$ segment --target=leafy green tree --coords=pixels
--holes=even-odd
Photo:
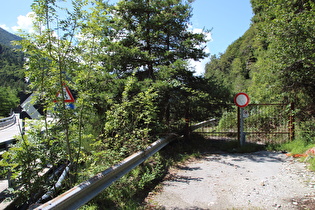
[[[277,94],[282,95],[283,100],[288,101],[303,101],[300,105],[309,111],[314,110],[314,99],[315,81],[313,76],[314,68],[314,42],[315,38],[311,28],[314,26],[315,3],[312,1],[305,0],[301,1],[285,1],[281,0],[275,1],[259,1],[257,0],[252,2],[255,13],[254,21],[256,22],[259,31],[260,39],[264,39],[268,45],[267,52],[262,55],[261,59],[268,59],[271,63],[265,63],[266,71],[273,72],[277,81],[273,84],[277,86]]]
[[[25,35],[20,43],[27,59],[25,75],[29,78],[31,90],[36,93],[36,101],[43,104],[46,114],[50,112],[59,123],[49,124],[45,115],[44,120],[45,133],[39,125],[24,135],[18,145],[11,152],[7,153],[2,163],[8,169],[14,165],[14,175],[17,183],[24,187],[20,194],[30,195],[38,188],[29,188],[31,177],[38,178],[40,184],[44,180],[35,174],[49,164],[56,168],[59,163],[67,163],[70,168],[70,175],[66,187],[72,186],[78,177],[108,166],[118,161],[137,150],[145,148],[153,139],[151,137],[180,127],[185,123],[184,118],[190,117],[196,120],[207,118],[212,113],[208,105],[210,101],[226,101],[227,91],[222,91],[219,84],[208,79],[194,76],[188,64],[189,59],[199,60],[206,55],[201,46],[207,41],[204,33],[196,34],[189,30],[189,20],[191,16],[191,1],[169,0],[158,1],[142,0],[121,1],[112,6],[100,0],[88,1],[82,0],[72,1],[72,8],[61,8],[57,0],[36,0],[32,6],[35,13],[35,33]],[[68,109],[65,101],[64,83],[75,92],[76,97],[75,110]],[[80,169],[80,164],[84,157],[84,168]],[[48,188],[51,183],[42,184]],[[84,10],[88,5],[92,7],[88,10]],[[66,15],[60,17],[60,12]],[[60,98],[56,97],[59,92]]]
[[[5,87],[9,87],[12,89],[16,90],[16,93],[23,91],[25,91],[27,85],[25,79],[24,71],[23,67],[24,61],[24,54],[20,52],[13,48],[8,47],[0,44],[0,86]],[[14,108],[16,107],[12,107],[10,108]]]
[[[11,110],[18,105],[19,101],[19,100],[17,97],[16,91],[15,91],[9,87],[0,87],[0,116],[2,116],[7,117],[10,113]]]
[[[190,1],[184,2],[180,0],[162,1],[140,0],[134,0],[130,1],[120,1],[112,8],[114,14],[113,23],[113,27],[116,31],[115,43],[110,50],[113,54],[118,56],[113,56],[114,59],[119,59],[119,64],[113,67],[120,73],[130,73],[137,68],[141,78],[150,78],[155,79],[155,72],[158,71],[157,66],[169,65],[179,59],[185,60],[190,59],[198,60],[202,58],[206,55],[200,45],[206,41],[206,37],[204,33],[194,33],[188,29],[189,25],[189,19],[192,17]]]
[[[75,87],[70,79],[76,72],[81,70],[77,55],[78,49],[75,44],[75,36],[80,25],[79,23],[82,17],[81,8],[86,4],[82,1],[73,1],[73,11],[61,8],[57,5],[55,0],[39,0],[32,3],[32,8],[35,13],[34,19],[35,33],[23,35],[23,40],[20,41],[21,49],[27,57],[26,70],[25,74],[29,78],[31,90],[37,95],[33,101],[42,104],[44,108],[45,115],[43,119],[44,124],[39,121],[28,130],[25,135],[21,136],[19,142],[7,153],[2,161],[1,165],[5,166],[5,170],[12,170],[12,177],[19,188],[17,193],[21,199],[20,203],[25,204],[36,201],[39,197],[34,192],[42,193],[48,190],[53,185],[52,182],[56,181],[56,177],[50,179],[39,174],[47,165],[51,165],[54,174],[60,164],[65,164],[69,166],[70,170],[70,174],[65,185],[69,187],[75,183],[77,175],[78,162],[80,161],[81,149],[81,145],[83,137],[82,130],[83,111],[85,101],[80,101],[76,104],[78,111],[66,108],[64,83],[74,90]],[[48,113],[52,114],[59,123],[48,124],[47,117]],[[69,15],[62,19],[58,16],[57,10],[65,11]],[[59,190],[52,187],[52,191],[55,193]],[[57,98],[57,92],[61,97]]]
[[[228,47],[225,53],[218,55],[213,55],[210,60],[210,61],[206,66],[206,72],[205,76],[208,78],[212,78],[221,82],[226,87],[231,90],[231,94],[233,95],[238,92],[242,92],[247,91],[249,84],[250,86],[251,81],[253,66],[257,59],[257,53],[260,46],[260,42],[256,40],[257,29],[253,26],[247,30],[243,36],[239,38],[230,45]]]

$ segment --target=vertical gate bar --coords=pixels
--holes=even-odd
[[[294,112],[295,106],[294,108],[294,104],[293,101],[290,105],[291,110],[290,111],[289,127],[290,139],[290,141],[294,140],[295,136],[295,127],[294,116]]]

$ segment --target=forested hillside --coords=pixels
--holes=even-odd
[[[314,1],[308,0],[290,1],[282,0],[273,1],[257,0],[251,0],[254,15],[251,26],[244,35],[229,46],[224,54],[211,56],[211,60],[206,66],[206,78],[214,78],[219,81],[231,90],[232,95],[240,91],[249,93],[252,103],[293,102],[297,105],[298,109],[297,117],[302,120],[314,117],[315,111],[315,35],[314,31],[315,21],[315,5]]]
[[[18,95],[21,91],[25,91],[26,85],[24,78],[24,68],[23,70],[24,58],[23,53],[19,52],[13,46],[12,41],[18,41],[22,38],[3,30],[5,29],[0,28],[0,116],[7,116],[11,110],[17,106],[19,102]]]
[[[0,44],[7,46],[12,46],[12,41],[17,41],[22,39],[22,38],[18,36],[8,32],[0,27]]]
[[[170,132],[184,133],[185,119],[196,121],[208,119],[218,113],[219,109],[208,105],[212,103],[225,103],[228,98],[228,90],[215,81],[195,76],[189,64],[190,58],[197,61],[207,56],[202,47],[207,41],[205,32],[195,33],[190,29],[189,24],[192,13],[191,1],[173,0],[150,1],[144,0],[121,0],[113,5],[97,0],[90,1],[80,0],[70,1],[73,7],[61,8],[58,1],[37,0],[31,5],[35,15],[34,34],[25,34],[19,44],[26,57],[25,73],[35,97],[33,101],[42,105],[45,113],[41,122],[45,122],[45,133],[40,125],[29,125],[29,130],[8,153],[4,154],[0,166],[5,167],[1,172],[10,170],[15,184],[20,186],[15,193],[19,198],[19,204],[29,205],[36,202],[43,202],[40,193],[45,193],[50,189],[56,195],[95,174],[111,166],[137,151],[142,150],[162,136]],[[105,193],[107,198],[95,199],[94,204],[110,209],[126,208],[126,205],[135,202],[134,196],[162,174],[165,169],[164,159],[157,155],[153,160],[141,165],[139,170],[126,176],[126,179]],[[53,183],[59,178],[44,179],[38,174],[50,164],[54,174],[58,174],[59,166],[68,167],[70,172],[62,187],[57,189]],[[69,104],[65,102],[65,85],[77,94],[73,109],[69,108]],[[47,123],[48,114],[58,120],[55,124]],[[60,13],[55,11],[65,10]]]

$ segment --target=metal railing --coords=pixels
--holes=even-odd
[[[117,180],[140,164],[160,150],[177,137],[180,137],[175,134],[171,134],[166,137],[158,140],[153,143],[143,151],[140,151],[128,157],[119,163],[113,166],[98,174],[86,181],[76,186],[55,198],[47,202],[36,208],[37,210],[58,209],[76,209],[88,202],[106,188],[110,186],[113,182]],[[190,129],[192,131],[212,123],[216,119],[211,119],[191,126]]]
[[[128,157],[119,163],[115,165],[96,175],[90,179],[76,186],[55,198],[36,208],[44,210],[49,209],[76,209],[83,205],[89,201],[114,182],[150,157],[161,149],[178,136],[175,134],[171,134],[165,138],[162,138],[153,143],[143,151],[140,151]]]
[[[16,121],[15,113],[11,113],[13,114],[9,117],[0,119],[0,129],[1,129],[7,126],[14,124]]]
[[[191,126],[191,129],[192,131],[198,129],[202,127],[205,127],[209,125],[210,124],[211,124],[217,120],[213,118],[213,119],[208,120],[195,124]]]

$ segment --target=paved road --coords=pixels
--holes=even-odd
[[[13,137],[20,134],[20,130],[21,120],[19,118],[19,114],[16,114],[16,123],[12,125],[5,128],[0,128],[0,144],[5,143],[3,142],[9,141],[13,139],[15,138]]]
[[[15,136],[19,135],[20,133],[20,129],[19,125],[21,125],[21,121],[19,118],[19,114],[15,114],[16,120],[15,124],[9,126],[3,127],[5,128],[0,128],[0,145],[6,142],[13,140]],[[0,193],[6,189],[8,186],[8,181],[6,180],[0,180]],[[8,204],[2,203],[0,203],[0,209],[4,209],[7,205]],[[0,194],[0,200],[2,200],[3,199]]]

